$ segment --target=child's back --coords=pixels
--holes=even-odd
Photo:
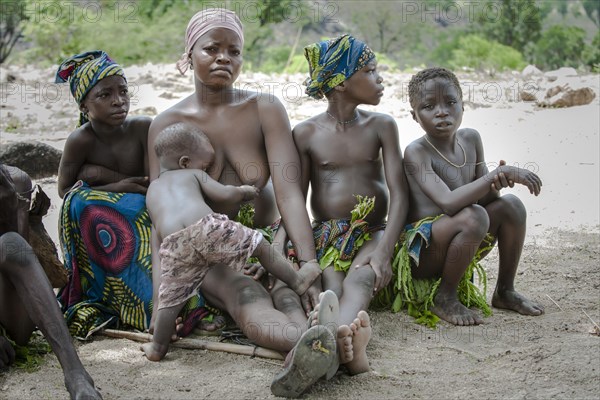
[[[202,190],[202,180],[210,179],[204,171],[192,169],[166,170],[156,179],[149,186],[146,198],[147,207],[154,226],[158,233],[160,238],[164,238],[195,223],[213,211],[206,203]]]

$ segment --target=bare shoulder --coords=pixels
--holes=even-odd
[[[463,128],[458,130],[456,134],[457,138],[461,139],[465,142],[474,144],[478,144],[482,142],[481,137],[478,131],[472,128]]]
[[[152,119],[149,128],[149,135],[152,137],[157,135],[160,131],[168,126],[177,122],[185,121],[187,115],[191,115],[197,113],[198,109],[192,94],[162,112]]]
[[[314,116],[295,125],[292,131],[295,138],[296,137],[300,137],[308,135],[317,131],[319,125],[318,121],[322,116],[324,114],[319,114]]]
[[[246,91],[243,94],[242,98],[250,102],[256,102],[258,107],[259,112],[262,114],[269,115],[269,113],[277,112],[281,113],[282,112],[287,115],[285,108],[282,103],[278,97],[269,93],[262,93]]]
[[[360,114],[364,117],[368,118],[369,120],[382,126],[386,126],[397,125],[394,119],[391,115],[383,113],[369,111],[363,110],[359,110]]]
[[[153,121],[151,117],[147,116],[131,116],[133,117],[128,117],[126,121],[127,124],[129,129],[133,129],[137,131],[147,131],[149,128],[152,122]]]
[[[393,138],[394,140],[398,139],[398,130],[396,122],[392,116],[388,114],[373,112],[363,111],[371,122],[370,122],[375,128],[378,134],[381,139],[388,139]]]
[[[425,142],[424,137],[422,137],[415,140],[409,144],[406,148],[404,152],[404,156],[405,162],[410,162],[421,161],[425,159],[430,157],[429,154],[429,147],[425,146]]]
[[[96,136],[93,131],[90,124],[86,123],[75,130],[68,136],[66,142],[65,149],[75,148],[79,151],[84,151],[88,149],[93,147],[97,140]]]
[[[126,123],[126,131],[133,133],[137,137],[146,142],[151,122],[152,124],[152,118],[145,116],[135,116],[127,118]]]
[[[150,135],[156,136],[161,130],[174,123],[178,120],[179,113],[173,109],[173,107],[162,112],[155,117],[151,122],[149,128]]]

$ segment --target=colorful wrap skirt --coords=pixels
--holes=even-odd
[[[132,193],[117,193],[94,190],[80,180],[66,195],[61,210],[59,224],[59,235],[65,266],[69,275],[69,282],[58,294],[72,337],[84,339],[103,327],[148,329],[152,313],[152,293],[151,222],[146,209],[144,195]],[[188,301],[182,313],[185,328],[178,333],[184,336],[190,333],[199,320],[209,315],[202,297],[198,295]]]

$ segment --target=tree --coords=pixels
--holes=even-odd
[[[578,67],[584,63],[583,54],[586,47],[585,42],[585,31],[579,27],[556,25],[549,28],[542,36],[537,44],[536,63],[543,67],[554,69],[566,66],[574,67]]]
[[[534,0],[487,0],[481,10],[477,15],[477,20],[480,27],[487,38],[516,49],[523,53],[529,43],[535,43],[540,36],[542,15],[539,8]]]
[[[592,20],[597,27],[600,27],[600,1],[596,0],[583,0],[582,4],[585,12],[589,19]]]
[[[0,0],[0,64],[4,63],[4,62],[10,54],[16,43],[22,36],[23,31],[27,17],[24,12],[23,7],[23,3],[20,3],[13,0]]]

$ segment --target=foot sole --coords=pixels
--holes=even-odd
[[[292,350],[292,355],[288,365],[276,375],[271,384],[271,392],[277,396],[289,398],[295,398],[299,396],[318,380],[327,373],[334,359],[337,359],[335,338],[328,329],[320,325],[316,325],[305,332]]]

